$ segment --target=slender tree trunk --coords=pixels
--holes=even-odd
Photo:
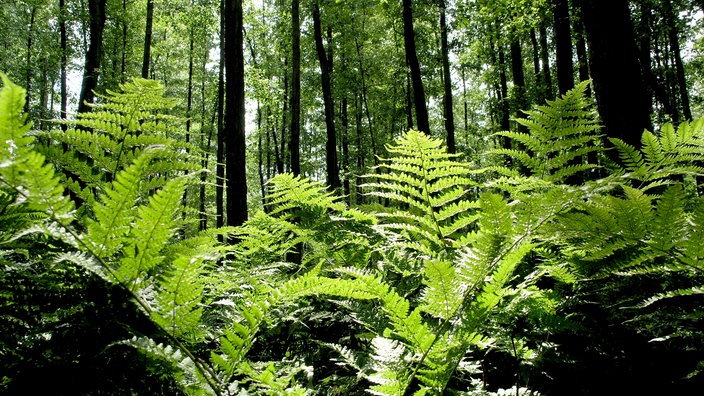
[[[362,137],[362,108],[359,93],[355,97],[355,116],[356,138],[357,175],[355,183],[356,187],[355,201],[358,206],[364,203],[364,195],[362,189],[362,184],[361,175],[366,172],[365,167],[365,161],[364,156],[365,150],[363,150]]]
[[[300,152],[300,130],[301,126],[300,119],[301,112],[300,105],[301,74],[300,29],[299,0],[292,0],[291,14],[292,28],[292,76],[291,99],[291,116],[290,139],[289,147],[291,158],[291,172],[295,175],[301,175]]]
[[[628,2],[627,0],[600,1],[596,0],[581,0],[582,14],[589,47],[590,65],[598,107],[607,137],[619,138],[631,145],[639,147],[641,135],[644,129],[652,130],[647,96],[643,88],[643,83]],[[617,154],[612,149],[609,153],[615,161],[619,161]]]
[[[360,77],[361,77],[362,93],[362,100],[363,102],[367,120],[370,138],[371,147],[375,165],[378,165],[377,149],[375,136],[373,128],[372,118],[371,116],[367,94],[367,90],[365,72],[361,50],[361,46],[356,36],[355,38],[355,44],[358,57]]]
[[[207,172],[200,172],[199,197],[199,231],[203,231],[207,229],[206,194],[206,190]],[[206,120],[206,84],[208,53],[209,52],[207,48],[202,59],[201,70],[202,76],[200,89],[201,93],[201,130],[205,130]],[[215,112],[214,110],[208,128],[207,143],[204,144],[204,134],[201,133],[200,147],[204,150],[205,154],[202,161],[202,169],[209,169],[209,164],[211,145],[215,120]]]
[[[516,118],[523,116],[522,110],[526,109],[527,106],[525,82],[525,77],[523,67],[523,61],[521,44],[518,36],[514,34],[511,40],[510,46],[511,64],[513,83],[513,96],[515,105],[514,112]],[[518,131],[525,131],[525,127],[521,125],[518,125]]]
[[[545,85],[545,89],[546,98],[552,99],[554,96],[553,89],[552,74],[550,65],[550,61],[548,49],[547,30],[544,22],[540,24],[539,31],[540,53],[542,68],[543,77],[542,79]]]
[[[146,24],[144,40],[143,62],[142,65],[142,78],[148,78],[149,74],[150,64],[151,44],[152,40],[152,34],[153,18],[154,4],[153,0],[147,0],[146,17]]]
[[[286,154],[286,128],[288,124],[287,119],[288,114],[289,92],[289,83],[287,66],[288,62],[286,58],[284,61],[284,87],[282,105],[282,112],[281,137],[280,146],[277,142],[276,134],[273,135],[274,141],[276,162],[277,174],[281,174],[284,173],[284,169]]]
[[[66,19],[67,11],[65,5],[65,0],[59,0],[59,19],[60,41],[61,50],[60,65],[60,83],[61,97],[60,112],[61,110],[60,118],[65,119],[67,118],[67,104],[68,100],[67,79],[68,53],[67,55],[68,48],[67,44],[68,36],[67,38]],[[64,125],[61,125],[62,130],[66,130],[68,126]]]
[[[559,94],[562,95],[574,87],[574,74],[572,42],[569,12],[568,0],[553,0],[553,10],[555,37],[556,53],[556,61],[558,85]]]
[[[444,96],[443,102],[444,106],[445,127],[447,135],[447,151],[453,155],[456,151],[454,119],[453,107],[452,84],[450,69],[448,39],[448,31],[446,21],[446,0],[441,0],[440,20],[441,34],[441,48],[443,64]]]
[[[538,44],[537,35],[535,29],[531,27],[530,32],[530,38],[532,49],[532,54],[534,73],[535,82],[537,89],[537,101],[542,103],[546,98],[545,92],[545,88],[544,84],[542,80],[542,74],[540,66],[540,49]]]
[[[26,95],[24,108],[24,112],[28,113],[30,109],[31,90],[32,76],[32,72],[34,68],[32,64],[32,44],[34,33],[34,26],[37,6],[33,6],[30,12],[30,18],[27,37],[26,58],[27,63],[26,66]]]
[[[406,102],[405,109],[407,124],[407,129],[413,129],[414,125],[413,116],[412,112],[413,112],[412,92],[410,75],[410,71],[406,71],[406,85],[405,94]]]
[[[351,192],[350,189],[350,172],[349,165],[350,161],[349,156],[349,138],[348,106],[348,101],[346,96],[343,96],[341,103],[341,110],[340,108],[341,115],[342,137],[342,160],[344,180],[343,183],[343,193],[348,204],[351,204],[350,197]]]
[[[578,63],[579,81],[585,81],[590,78],[585,34],[581,14],[581,9],[576,5],[574,8],[575,12],[575,16],[573,19],[573,30],[576,36],[576,52]],[[589,85],[585,93],[588,97],[591,97],[591,87]],[[572,0],[575,2],[579,0]]]
[[[225,206],[224,201],[225,179],[225,144],[224,101],[225,91],[224,84],[225,48],[225,0],[221,0],[220,7],[220,57],[219,68],[217,112],[217,142],[216,165],[216,227],[219,228],[223,227],[225,223]]]
[[[406,57],[410,70],[413,89],[416,118],[419,130],[428,134],[430,132],[427,106],[425,100],[425,94],[421,74],[419,62],[417,55],[413,25],[413,21],[412,0],[403,0],[403,12],[404,40]]]
[[[128,34],[127,13],[127,0],[123,0],[122,5],[122,10],[123,14],[121,19],[122,25],[122,38],[121,61],[121,66],[120,70],[121,72],[121,76],[120,80],[123,81],[125,77],[126,69],[126,60],[127,52]]]
[[[499,46],[498,53],[499,55],[498,60],[500,79],[501,109],[501,129],[507,132],[510,128],[510,104],[508,94],[508,81],[506,71],[506,61],[503,46]],[[505,139],[504,146],[510,146],[508,139]]]
[[[664,2],[666,17],[668,21],[667,28],[670,45],[674,57],[677,80],[677,85],[679,89],[679,93],[683,115],[686,120],[691,120],[692,116],[683,62],[681,55],[679,40],[678,13],[674,8],[671,0],[665,0]]]
[[[227,198],[226,202],[227,224],[231,226],[240,226],[248,219],[246,171],[245,105],[244,64],[243,39],[243,13],[242,0],[226,0],[225,7],[226,20],[225,35],[225,66],[226,78],[225,125],[227,132],[225,137],[226,153]]]
[[[189,41],[189,60],[188,75],[187,94],[186,127],[185,142],[188,146],[190,142],[191,120],[192,116],[193,88],[193,79],[194,57],[194,33],[192,28]],[[187,213],[185,209],[188,204],[188,189],[185,189],[183,196],[183,202],[184,210],[182,215],[184,220],[186,219]],[[188,175],[188,170],[186,170],[184,174]]]
[[[78,112],[87,112],[91,109],[86,103],[93,103],[94,99],[94,90],[96,89],[99,76],[103,52],[103,35],[106,19],[106,0],[88,0],[88,5],[90,17],[90,40],[86,54],[85,63],[85,68],[83,76],[81,92],[78,107]]]
[[[333,62],[332,53],[327,54],[322,39],[322,32],[320,12],[318,1],[314,1],[313,10],[314,40],[321,70],[321,81],[323,96],[325,118],[327,134],[326,145],[326,158],[327,180],[328,187],[332,190],[340,187],[340,183],[337,159],[337,144],[334,117],[334,107],[332,89],[331,75],[333,67]],[[332,52],[332,30],[328,28],[328,41],[329,51]]]

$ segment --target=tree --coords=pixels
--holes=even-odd
[[[559,94],[562,95],[574,87],[574,76],[572,35],[570,23],[569,8],[568,0],[553,0],[553,10],[555,37],[557,77]]]
[[[456,153],[455,140],[455,134],[453,104],[452,81],[450,70],[448,39],[448,28],[446,22],[446,15],[447,9],[445,0],[440,0],[440,18],[441,40],[441,46],[443,69],[444,95],[443,98],[445,125],[447,136],[447,151],[452,154]]]
[[[97,86],[103,54],[103,36],[106,19],[106,0],[88,0],[89,18],[89,27],[90,39],[88,49],[85,56],[85,65],[78,107],[78,112],[87,112],[91,110],[87,103],[93,103],[94,97],[94,91]]]
[[[144,40],[144,46],[142,68],[142,78],[148,78],[150,65],[151,51],[152,34],[154,5],[154,0],[147,0],[146,13],[146,18]]]
[[[226,74],[225,97],[224,122],[226,130],[225,137],[225,156],[227,184],[226,183],[227,197],[226,206],[227,224],[236,226],[244,223],[248,219],[246,164],[245,109],[243,31],[243,13],[242,0],[225,0],[225,16],[226,14],[224,31],[225,45],[225,70]]]
[[[619,138],[636,147],[640,146],[641,132],[645,129],[651,130],[650,111],[647,96],[643,88],[643,82],[628,3],[626,0],[601,1],[593,0],[581,0],[580,5],[589,49],[590,67],[599,114],[602,118],[606,135]]]
[[[301,171],[300,156],[301,102],[301,59],[300,38],[301,34],[300,27],[300,0],[291,0],[291,33],[292,53],[291,60],[292,70],[291,93],[290,101],[291,113],[290,142],[289,146],[291,162],[291,172],[295,175],[300,175]]]
[[[337,142],[336,137],[334,107],[332,89],[331,74],[333,69],[332,42],[332,30],[329,26],[327,31],[329,54],[325,49],[322,38],[322,32],[320,10],[319,2],[316,0],[313,5],[313,14],[314,36],[315,44],[321,71],[321,81],[323,96],[326,129],[327,133],[326,146],[326,159],[327,181],[329,188],[333,190],[340,187],[337,154]]]
[[[429,134],[430,130],[425,94],[416,47],[415,34],[413,26],[413,17],[412,0],[403,0],[403,26],[406,60],[410,69],[416,117],[417,125],[419,130]]]

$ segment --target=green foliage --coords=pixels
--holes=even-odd
[[[512,139],[513,149],[493,149],[491,153],[504,155],[516,161],[529,170],[532,176],[556,183],[563,182],[569,178],[596,168],[597,164],[587,162],[587,156],[601,151],[598,133],[600,127],[595,114],[584,94],[590,81],[584,81],[558,99],[552,101],[548,100],[546,105],[535,106],[533,110],[525,111],[528,117],[515,120],[520,124],[526,127],[528,132],[501,131],[497,135]]]
[[[158,81],[136,78],[129,82],[120,84],[120,91],[97,96],[102,103],[93,104],[91,112],[78,114],[75,120],[57,121],[69,129],[53,129],[45,134],[50,144],[40,148],[52,162],[63,170],[64,181],[75,195],[88,202],[97,191],[87,191],[86,188],[101,189],[115,177],[119,171],[129,166],[145,151],[159,146],[158,155],[153,154],[148,171],[144,170],[139,175],[144,179],[140,188],[144,191],[161,187],[172,177],[186,171],[195,171],[200,169],[197,146],[184,142],[183,119],[166,114],[178,103],[164,96],[166,89]]]
[[[103,298],[95,311],[122,315],[108,319],[124,327],[99,348],[112,354],[128,346],[140,350],[152,372],[166,370],[171,384],[184,394],[324,394],[365,392],[378,395],[507,394],[537,394],[524,386],[535,377],[548,379],[551,355],[561,364],[570,363],[569,347],[552,338],[565,340],[583,330],[569,317],[584,315],[582,305],[597,305],[609,314],[605,320],[613,327],[647,335],[653,340],[697,351],[703,334],[695,328],[702,315],[694,299],[702,296],[704,209],[694,177],[702,175],[696,166],[697,122],[645,138],[643,150],[622,146],[622,157],[634,159],[611,175],[575,186],[565,182],[596,165],[572,161],[599,151],[596,143],[573,155],[572,148],[596,141],[596,125],[583,98],[583,85],[554,102],[528,113],[530,134],[501,134],[525,144],[526,150],[497,150],[533,172],[527,177],[505,167],[478,169],[445,152],[440,141],[411,130],[386,148],[394,156],[381,160],[377,173],[368,176],[365,191],[388,205],[350,208],[318,182],[282,173],[269,181],[266,208],[237,229],[212,230],[193,235],[184,232],[183,194],[195,176],[190,165],[164,163],[178,142],[164,141],[111,152],[123,160],[93,160],[87,146],[55,144],[45,152],[86,165],[79,213],[62,189],[73,184],[67,176],[57,176],[38,151],[21,114],[23,90],[6,80],[0,95],[0,149],[3,155],[0,170],[0,264],[5,268],[0,279],[4,327],[1,357],[17,368],[23,356],[40,349],[72,319],[91,327],[80,315]],[[139,80],[122,94],[111,94],[109,104],[94,116],[81,116],[77,122],[94,133],[110,135],[104,120],[124,118],[123,109],[143,115],[169,101],[138,92],[153,83]],[[487,369],[497,356],[504,358],[512,378],[489,389],[481,380],[494,373]],[[43,306],[42,302],[59,293],[78,296],[55,311]],[[92,177],[107,164],[113,170],[110,178]],[[237,238],[234,246],[219,245],[217,236]],[[2,387],[11,387],[15,377],[4,372]],[[111,137],[95,144],[111,147]],[[602,354],[603,339],[593,347]],[[135,139],[151,134],[144,131],[135,133]],[[659,176],[645,179],[645,170]],[[178,157],[189,162],[186,151]]]

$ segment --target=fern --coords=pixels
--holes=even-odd
[[[109,91],[106,95],[97,95],[103,103],[93,104],[91,112],[78,114],[75,120],[57,120],[56,122],[71,127],[66,130],[52,130],[46,134],[51,144],[40,148],[51,161],[63,170],[64,182],[81,201],[90,202],[92,195],[115,177],[118,172],[133,163],[145,149],[157,146],[165,148],[153,157],[148,172],[142,172],[145,190],[162,187],[170,177],[186,172],[200,170],[199,148],[180,139],[184,133],[180,125],[183,120],[164,114],[176,105],[175,100],[164,97],[165,89],[158,81],[136,78],[131,81],[120,85],[121,93]]]
[[[700,166],[704,158],[704,118],[690,122],[683,122],[676,128],[670,123],[663,125],[661,131],[657,134],[645,130],[641,139],[642,148],[638,149],[616,138],[609,139],[619,152],[619,156],[623,163],[620,173],[638,185],[635,186],[647,191],[658,187],[672,178],[681,178],[685,175],[699,175],[704,174],[704,167]]]
[[[601,151],[598,132],[600,128],[595,113],[584,95],[590,81],[584,81],[554,101],[547,101],[547,105],[535,106],[533,110],[525,111],[528,117],[515,120],[527,128],[528,132],[513,132],[505,131],[497,133],[498,136],[504,136],[520,144],[523,148],[501,149],[493,149],[490,153],[506,156],[513,159],[529,170],[533,176],[552,182],[563,182],[569,178],[589,171],[596,168],[597,164],[588,162],[587,157]]]

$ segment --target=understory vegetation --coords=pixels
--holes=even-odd
[[[174,104],[156,81],[136,79],[105,95],[92,110],[47,131],[34,131],[23,113],[25,91],[3,76],[0,107],[0,393],[29,394],[50,384],[53,394],[322,395],[491,395],[681,394],[702,387],[704,364],[704,206],[701,179],[704,174],[704,120],[662,125],[657,132],[644,131],[639,149],[615,138],[603,141],[596,113],[585,96],[586,81],[556,100],[526,112],[525,132],[501,132],[491,137],[497,146],[468,162],[447,152],[441,141],[412,130],[396,138],[385,157],[359,188],[367,204],[351,206],[320,182],[284,173],[268,181],[265,206],[241,227],[200,230],[198,209],[188,205],[187,194],[197,192],[203,182],[203,152],[182,138],[184,121],[168,115]]]

